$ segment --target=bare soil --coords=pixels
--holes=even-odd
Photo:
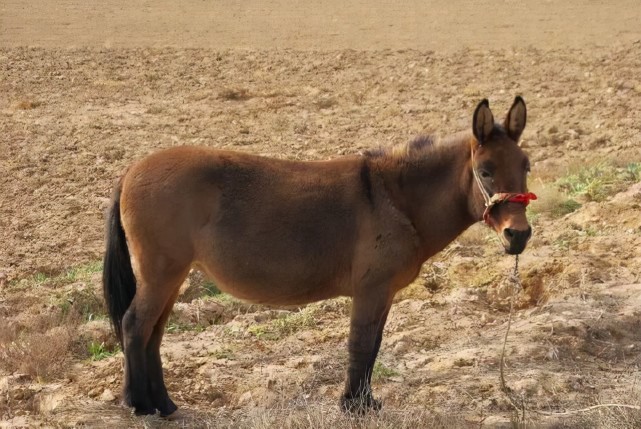
[[[508,427],[522,419],[524,427],[640,427],[639,409],[608,407],[581,414],[545,416],[535,411],[560,412],[605,403],[641,406],[639,375],[641,342],[641,183],[637,179],[614,183],[597,202],[578,195],[581,208],[567,215],[552,215],[560,177],[586,166],[606,163],[622,168],[641,161],[641,29],[641,9],[635,1],[592,2],[588,1],[548,2],[497,1],[388,3],[288,2],[142,2],[137,8],[124,1],[6,2],[0,8],[0,427],[22,426],[313,427]],[[340,415],[337,404],[345,370],[349,299],[336,299],[299,309],[269,309],[206,293],[204,281],[194,273],[170,324],[162,349],[169,391],[183,411],[179,422],[137,418],[119,405],[122,364],[101,305],[100,264],[104,243],[103,215],[115,180],[132,161],[163,147],[197,144],[293,159],[324,159],[408,140],[421,132],[446,134],[468,129],[475,103],[487,96],[496,116],[502,117],[516,93],[525,96],[529,119],[522,143],[532,159],[531,186],[545,198],[532,204],[533,240],[520,261],[523,290],[519,292],[507,352],[506,379],[526,408],[518,417],[499,389],[499,355],[507,322],[510,290],[505,281],[515,261],[504,255],[490,232],[478,224],[426,265],[417,281],[398,295],[387,325],[374,383],[375,394],[385,400],[382,414],[360,420]]]
[[[600,46],[605,47],[641,39],[641,8],[636,0],[597,1],[591,0],[556,1],[496,0],[415,0],[399,2],[386,0],[356,1],[325,0],[310,2],[286,0],[207,1],[199,0],[144,0],[131,4],[122,0],[104,0],[98,3],[73,0],[46,2],[35,0],[4,0],[0,6],[0,40],[3,46],[76,47],[89,46],[115,48],[161,47],[226,49],[230,48],[320,50],[353,49],[361,50],[408,49],[457,51],[463,47],[474,49],[499,49],[517,46],[535,46],[543,48]]]

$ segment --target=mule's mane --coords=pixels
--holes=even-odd
[[[458,143],[463,143],[473,137],[468,133],[463,132],[444,137],[440,137],[433,134],[425,135],[420,135],[405,143],[399,143],[386,147],[381,147],[363,152],[362,155],[369,159],[376,160],[385,159],[385,160],[401,162],[410,162],[425,158],[428,154],[433,156],[452,147]],[[495,124],[491,133],[490,137],[507,134],[505,130],[500,124]]]
[[[363,152],[363,156],[371,159],[383,157],[407,161],[421,156],[430,151],[434,147],[437,140],[437,137],[433,135],[420,135],[405,143],[399,143],[386,147],[381,147]]]

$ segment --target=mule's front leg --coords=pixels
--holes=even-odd
[[[370,382],[375,360],[379,350],[384,326],[391,303],[391,299],[386,296],[372,294],[368,297],[354,297],[353,301],[348,349],[349,353],[349,362],[345,390],[341,400],[341,406],[344,411],[362,413],[370,409],[377,410],[381,409],[381,403],[373,398]]]

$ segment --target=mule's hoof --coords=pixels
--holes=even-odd
[[[370,411],[379,411],[382,407],[382,401],[374,399],[371,395],[364,396],[350,397],[344,395],[341,399],[341,403],[340,403],[342,411],[348,413],[362,415]]]
[[[172,399],[168,399],[166,403],[162,406],[157,408],[160,413],[160,416],[164,418],[168,418],[175,414],[180,414],[176,412],[178,408],[171,400]],[[170,420],[174,420],[172,419],[170,418]]]
[[[136,416],[148,415],[152,415],[156,413],[156,409],[149,404],[145,403],[146,404],[135,404],[129,397],[125,396],[122,401],[121,405],[130,409],[134,409],[133,410]]]
[[[140,407],[134,407],[134,412],[136,416],[151,415],[157,414],[156,413],[156,409],[154,408]]]

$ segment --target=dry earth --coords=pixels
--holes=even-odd
[[[246,2],[244,9],[227,3],[184,2],[179,11],[173,2],[145,2],[140,10],[114,0],[87,9],[85,2],[2,2],[0,14],[0,426],[179,427],[508,427],[520,420],[521,427],[624,428],[641,427],[639,408],[605,407],[581,414],[545,416],[535,411],[560,412],[603,403],[641,405],[639,370],[641,351],[641,32],[637,27],[641,10],[636,2],[475,2],[463,13],[443,1],[415,5],[407,10],[386,2],[375,12],[356,1],[343,9],[331,1],[289,8],[289,2]],[[469,128],[471,112],[480,98],[489,97],[495,114],[502,116],[516,93],[525,96],[529,117],[522,144],[533,159],[532,186],[542,197],[529,211],[536,233],[520,264],[524,289],[517,296],[515,317],[507,349],[507,382],[525,403],[525,416],[516,416],[499,388],[498,362],[507,322],[509,289],[505,281],[514,261],[502,253],[491,233],[478,224],[425,266],[417,281],[398,296],[386,329],[373,388],[386,404],[382,414],[358,420],[340,415],[337,404],[345,368],[349,300],[337,299],[299,309],[268,309],[212,294],[210,285],[194,274],[169,326],[163,349],[167,383],[185,418],[178,422],[136,418],[119,405],[123,354],[116,353],[100,297],[100,261],[103,249],[103,216],[114,181],[129,163],[161,147],[197,144],[296,159],[322,159],[404,141],[422,132],[450,133]]]
[[[544,48],[602,46],[632,42],[640,38],[641,8],[636,0],[597,1],[593,0],[543,0],[534,2],[525,0],[413,0],[406,1],[372,0],[322,0],[310,2],[294,0],[247,0],[240,2],[225,0],[210,1],[198,0],[140,0],[133,4],[120,0],[104,0],[98,3],[67,0],[44,2],[37,0],[4,0],[0,5],[0,39],[4,46],[76,47],[91,46],[122,48],[148,47],[207,48],[219,49],[236,48],[289,48],[307,50],[349,49],[368,50],[393,49],[421,49],[457,51],[462,47],[490,49],[532,45]]]

